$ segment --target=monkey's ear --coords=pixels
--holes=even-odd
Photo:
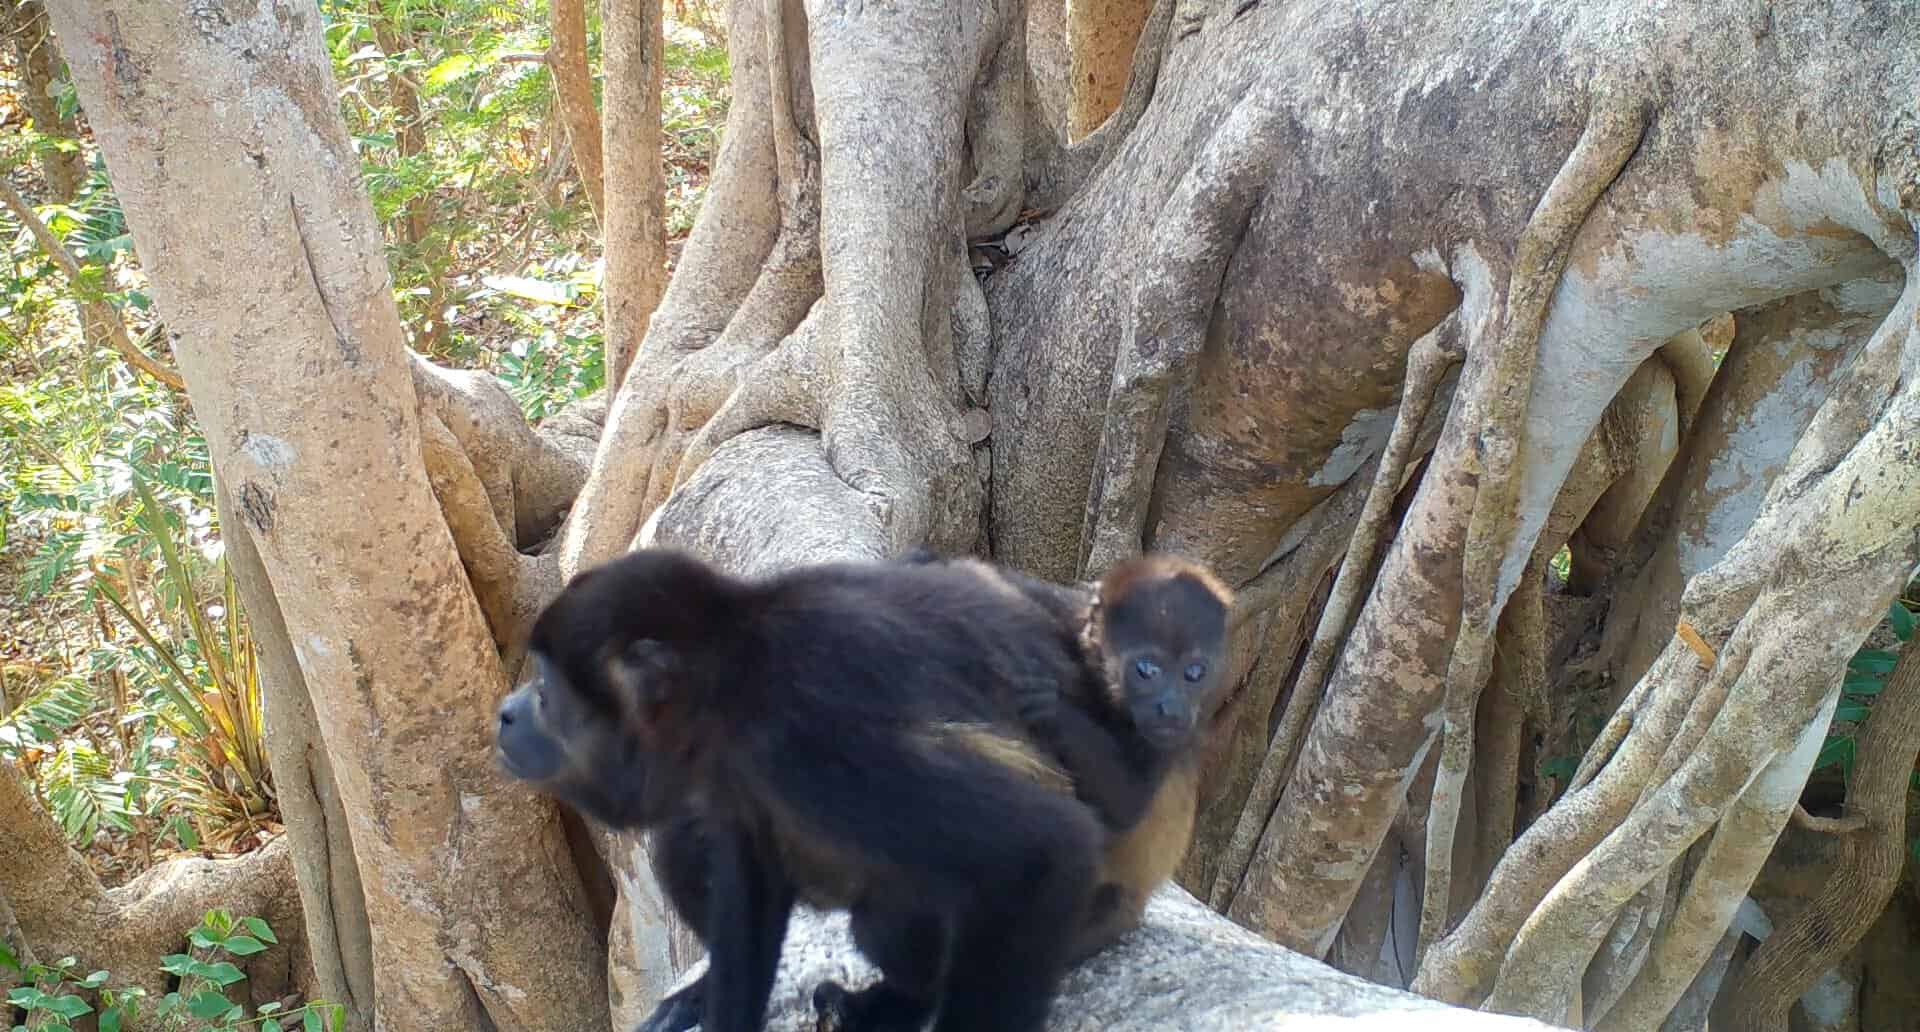
[[[629,698],[643,706],[652,706],[666,701],[682,667],[682,658],[674,648],[656,639],[640,638],[630,641],[607,661],[607,670],[610,681],[628,694]]]

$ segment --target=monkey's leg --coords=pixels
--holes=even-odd
[[[851,915],[851,932],[860,951],[882,971],[882,980],[856,993],[831,980],[821,982],[814,991],[813,1001],[817,1017],[816,1032],[917,1032],[936,1009],[939,985],[946,967],[950,925],[936,912],[901,913],[869,902],[855,907]]]
[[[704,1000],[703,1032],[761,1032],[783,940],[796,893],[783,874],[764,861],[739,829],[706,827],[703,834],[710,843],[712,890],[703,935],[710,957]]]
[[[1096,839],[1074,833],[1083,826],[1064,818],[1058,825],[1065,834],[1045,835],[1046,824],[1024,822],[1014,833],[1028,838],[1006,853],[1011,862],[998,878],[981,879],[978,895],[956,913],[957,926],[950,969],[934,1032],[973,1032],[990,1028],[1015,1032],[1040,1032],[1068,963],[1073,937],[1085,919],[1097,868]],[[1080,804],[1050,798],[1058,809],[1078,808]]]

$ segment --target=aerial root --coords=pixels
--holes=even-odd
[[[1539,723],[1531,714],[1546,684],[1546,656],[1544,646],[1544,611],[1538,629],[1527,627],[1526,609],[1515,603],[1503,615],[1493,685],[1483,696],[1477,712],[1476,753],[1473,763],[1476,812],[1479,829],[1471,874],[1473,881],[1468,898],[1478,898],[1497,863],[1513,841],[1517,822],[1519,778],[1525,732],[1529,723]],[[1528,644],[1539,633],[1540,648]]]
[[[1423,900],[1415,954],[1415,969],[1428,948],[1444,933],[1451,914],[1453,863],[1458,818],[1473,755],[1475,718],[1481,698],[1480,684],[1467,684],[1461,692],[1448,691],[1443,704],[1442,742],[1426,828]],[[1504,616],[1508,647],[1502,657],[1511,664],[1525,664],[1538,676],[1528,688],[1544,688],[1544,619],[1542,593],[1547,562],[1539,556],[1529,562]]]
[[[1719,820],[1732,819],[1736,802],[1750,792],[1774,835],[1791,810],[1794,787],[1804,780],[1833,702],[1836,672],[1879,615],[1916,557],[1911,522],[1920,516],[1914,461],[1880,464],[1893,498],[1859,498],[1859,505],[1885,504],[1887,516],[1908,521],[1901,530],[1880,538],[1857,534],[1840,507],[1819,510],[1812,523],[1833,523],[1824,532],[1807,530],[1806,541],[1824,537],[1843,546],[1810,563],[1802,556],[1776,557],[1777,568],[1790,573],[1772,580],[1738,619],[1698,705],[1690,706],[1650,786],[1622,822],[1556,885],[1515,936],[1488,1004],[1489,1008],[1558,1020],[1613,913]],[[1902,405],[1891,412],[1831,474],[1847,481],[1865,452],[1879,459],[1870,442],[1910,416]],[[1694,623],[1713,627],[1719,614],[1691,613]],[[1689,909],[1728,905],[1716,896]],[[1876,494],[1876,485],[1857,489],[1860,496]],[[1732,870],[1762,859],[1756,853]],[[1725,849],[1748,848],[1729,839]],[[1668,651],[1686,649],[1675,640]]]
[[[797,108],[792,92],[792,50],[805,54],[804,34],[795,42],[783,17],[784,0],[764,0],[763,45],[769,88],[770,136],[774,153],[779,204],[779,230],[752,286],[717,338],[703,347],[677,355],[657,403],[650,469],[644,491],[643,513],[651,513],[727,438],[776,420],[757,422],[744,418],[769,402],[767,386],[747,372],[776,351],[812,310],[823,291],[818,219],[822,203],[819,146],[802,130],[808,115]],[[730,430],[709,429],[719,413],[731,407]],[[755,379],[754,397],[732,404],[748,379]],[[769,411],[798,411],[798,403],[772,407]],[[817,420],[795,422],[817,426]]]
[[[1026,181],[1023,173],[1026,107],[1025,98],[1027,66],[1024,25],[1012,28],[990,60],[970,100],[967,118],[967,137],[976,177],[961,192],[963,236],[970,241],[1004,234],[1019,217],[1026,195]]]
[[[1080,142],[1079,146],[1098,154],[1087,176],[1096,175],[1113,160],[1122,145],[1140,121],[1156,90],[1159,71],[1173,40],[1171,29],[1176,0],[1157,0],[1143,25],[1136,45],[1127,83],[1120,105],[1104,122]]]
[[[1643,965],[1663,919],[1675,903],[1679,891],[1681,863],[1675,863],[1664,875],[1652,878],[1622,907],[1601,943],[1594,960],[1583,975],[1578,1005],[1578,1023],[1589,1028],[1597,1018],[1611,1009]]]
[[[1411,988],[1417,993],[1459,1005],[1475,1005],[1490,987],[1506,948],[1526,918],[1557,882],[1629,812],[1647,782],[1705,675],[1677,643],[1671,643],[1646,676],[1648,703],[1626,731],[1610,759],[1590,782],[1570,791],[1529,826],[1497,864],[1484,892],[1455,929],[1434,944],[1420,965]]]
[[[1444,930],[1451,882],[1451,855],[1461,791],[1472,752],[1472,714],[1492,666],[1492,648],[1502,595],[1501,573],[1514,543],[1523,426],[1541,330],[1573,240],[1591,210],[1637,148],[1650,116],[1650,106],[1636,92],[1616,90],[1600,93],[1583,134],[1536,207],[1515,248],[1497,340],[1492,342],[1477,422],[1477,446],[1469,459],[1480,467],[1463,549],[1462,617],[1447,671],[1441,767],[1434,789],[1448,795],[1434,803],[1427,831],[1430,857],[1437,855],[1442,862],[1428,867],[1419,941],[1422,955]]]
[[[1721,817],[1703,846],[1693,847],[1700,860],[1687,874],[1684,892],[1669,909],[1672,916],[1661,924],[1644,960],[1609,1011],[1589,1011],[1588,1026],[1613,1032],[1628,1032],[1659,1023],[1678,1003],[1717,949],[1791,813],[1824,738],[1838,692],[1830,692],[1819,713],[1800,733],[1799,740],[1765,766]],[[1683,865],[1675,864],[1676,879]]]
[[[1786,468],[1778,474],[1750,528],[1717,563],[1693,577],[1683,593],[1683,605],[1703,599],[1735,605],[1758,595],[1781,564],[1782,554],[1795,554],[1803,561],[1844,565],[1884,546],[1890,534],[1908,529],[1876,518],[1866,525],[1872,533],[1840,533],[1832,523],[1837,512],[1895,512],[1912,505],[1911,492],[1920,491],[1920,468],[1904,446],[1920,404],[1912,385],[1903,378],[1920,358],[1920,332],[1916,332],[1916,312],[1920,310],[1920,277],[1909,276],[1901,297],[1828,394],[1796,445]],[[1712,636],[1711,629],[1697,618],[1693,623]]]
[[[1205,144],[1156,221],[1151,238],[1163,244],[1135,273],[1127,330],[1115,356],[1110,393],[1083,526],[1081,574],[1087,580],[1140,551],[1149,497],[1165,440],[1169,394],[1191,374],[1191,362],[1202,346],[1224,273],[1273,167],[1273,155],[1281,146],[1285,113],[1258,94],[1243,97]]]
[[[1519,928],[1506,951],[1488,1008],[1561,1020],[1578,980],[1578,973],[1613,920],[1614,910],[1623,905],[1715,820],[1746,784],[1708,783],[1712,772],[1701,767],[1702,751],[1710,747],[1725,753],[1742,743],[1702,742],[1710,713],[1719,714],[1759,643],[1760,625],[1750,613],[1727,646],[1727,660],[1709,675],[1671,736],[1661,742],[1658,763],[1637,794],[1620,809],[1619,824],[1588,844],[1583,856],[1562,875]],[[1692,652],[1677,642],[1669,644],[1682,664],[1692,661]],[[1619,838],[1626,828],[1634,828],[1637,840]],[[1687,741],[1696,748],[1676,749],[1676,743]],[[1662,851],[1670,853],[1665,862],[1653,862]],[[1768,742],[1768,756],[1783,743]],[[1717,793],[1711,801],[1701,801],[1702,793]]]
[[[1401,490],[1415,446],[1441,384],[1458,357],[1445,345],[1452,339],[1459,321],[1451,314],[1440,325],[1416,341],[1409,350],[1402,399],[1386,448],[1350,539],[1333,588],[1319,618],[1309,650],[1231,838],[1223,853],[1207,901],[1218,910],[1226,907],[1238,892],[1256,847],[1294,765],[1295,758],[1318,705],[1331,662],[1350,629],[1351,619],[1367,589],[1367,572],[1385,534],[1394,499]]]
[[[737,386],[712,417],[703,424],[686,445],[672,487],[676,489],[686,482],[723,442],[744,432],[777,423],[787,423],[817,430],[820,426],[821,400],[826,387],[820,366],[818,327],[822,302],[818,302],[797,329],[766,355],[747,364],[739,373]]]

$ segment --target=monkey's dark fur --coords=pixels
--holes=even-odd
[[[1202,565],[1168,554],[1147,555],[1121,562],[1090,586],[1059,585],[975,558],[946,558],[924,548],[909,552],[904,563],[947,567],[1026,598],[1047,611],[1059,632],[1074,639],[1081,653],[1083,677],[1061,684],[1057,693],[1022,692],[1015,707],[1023,724],[1072,776],[1078,794],[1098,810],[1109,829],[1095,902],[1071,952],[1076,963],[1106,947],[1141,921],[1148,896],[1173,875],[1189,846],[1194,819],[1203,731],[1222,695],[1232,592]]]
[[[844,1027],[912,1028],[937,1008],[936,1032],[1040,1029],[1087,913],[1104,833],[1094,814],[1074,799],[1064,777],[1010,728],[1004,701],[980,687],[1032,676],[1066,684],[1081,676],[1081,661],[1031,608],[1009,604],[985,582],[936,567],[878,563],[811,565],[754,583],[733,578],[681,552],[647,549],[577,576],[536,621],[528,645],[536,676],[501,703],[497,746],[504,767],[613,828],[654,828],[656,865],[675,908],[699,931],[712,959],[706,976],[657,1010],[643,1029],[682,1028],[696,1006],[704,1032],[759,1030],[791,907],[796,900],[850,910],[855,941],[886,977],[859,995],[825,984],[816,999],[832,1005]]]

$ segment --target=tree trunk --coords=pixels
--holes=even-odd
[[[587,18],[584,0],[553,0],[549,6],[551,46],[547,56],[547,65],[555,84],[555,100],[560,112],[574,164],[595,216],[603,219],[605,214],[601,129],[601,121],[595,99],[587,46]],[[603,19],[603,24],[611,28],[618,19]]]
[[[317,13],[310,3],[269,3],[210,20],[173,5],[59,0],[52,12],[162,310],[217,469],[226,477],[237,515],[224,532],[248,537],[267,572],[327,748],[361,877],[373,955],[373,1006],[380,1020],[422,1028],[580,1028],[604,1026],[604,931],[594,920],[552,804],[509,787],[492,767],[487,701],[505,688],[501,662],[421,455],[443,424],[422,418],[372,215],[328,76]],[[194,198],[220,196],[226,218],[209,224]]]
[[[605,152],[611,165],[622,170],[622,188],[603,200],[594,186],[595,208],[604,225],[605,284],[604,359],[605,383],[617,389],[647,333],[648,322],[659,303],[666,281],[665,181],[662,160],[661,98],[663,67],[664,29],[661,6],[653,0],[603,0],[603,46],[606,68]],[[590,173],[599,181],[601,145],[585,115],[592,113],[590,87],[579,97],[564,95],[578,87],[563,87],[563,106],[567,114],[570,139],[593,139],[590,159],[575,147],[584,179]],[[584,72],[584,24],[582,20],[580,47],[580,72]],[[582,101],[588,106],[584,114],[573,109]],[[556,27],[556,51],[561,42]]]
[[[54,141],[72,142],[73,148],[45,147],[38,152],[51,201],[63,203],[73,200],[86,176],[86,162],[78,147],[78,132],[73,118],[61,116],[53,91],[57,88],[61,58],[50,31],[43,0],[14,0],[0,17],[0,29],[11,41],[20,75],[20,98],[33,122],[34,130]]]
[[[0,844],[0,935],[22,959],[47,963],[74,956],[82,974],[103,969],[112,974],[111,987],[139,986],[156,998],[166,991],[168,976],[159,965],[164,956],[188,951],[187,937],[209,909],[224,908],[237,915],[261,917],[275,932],[279,944],[247,958],[231,958],[249,976],[244,991],[254,1004],[277,1000],[291,992],[311,994],[314,990],[286,838],[277,838],[255,851],[231,860],[178,859],[147,870],[126,885],[104,888],[84,858],[66,843],[53,819],[41,808],[18,770],[0,763]]]

